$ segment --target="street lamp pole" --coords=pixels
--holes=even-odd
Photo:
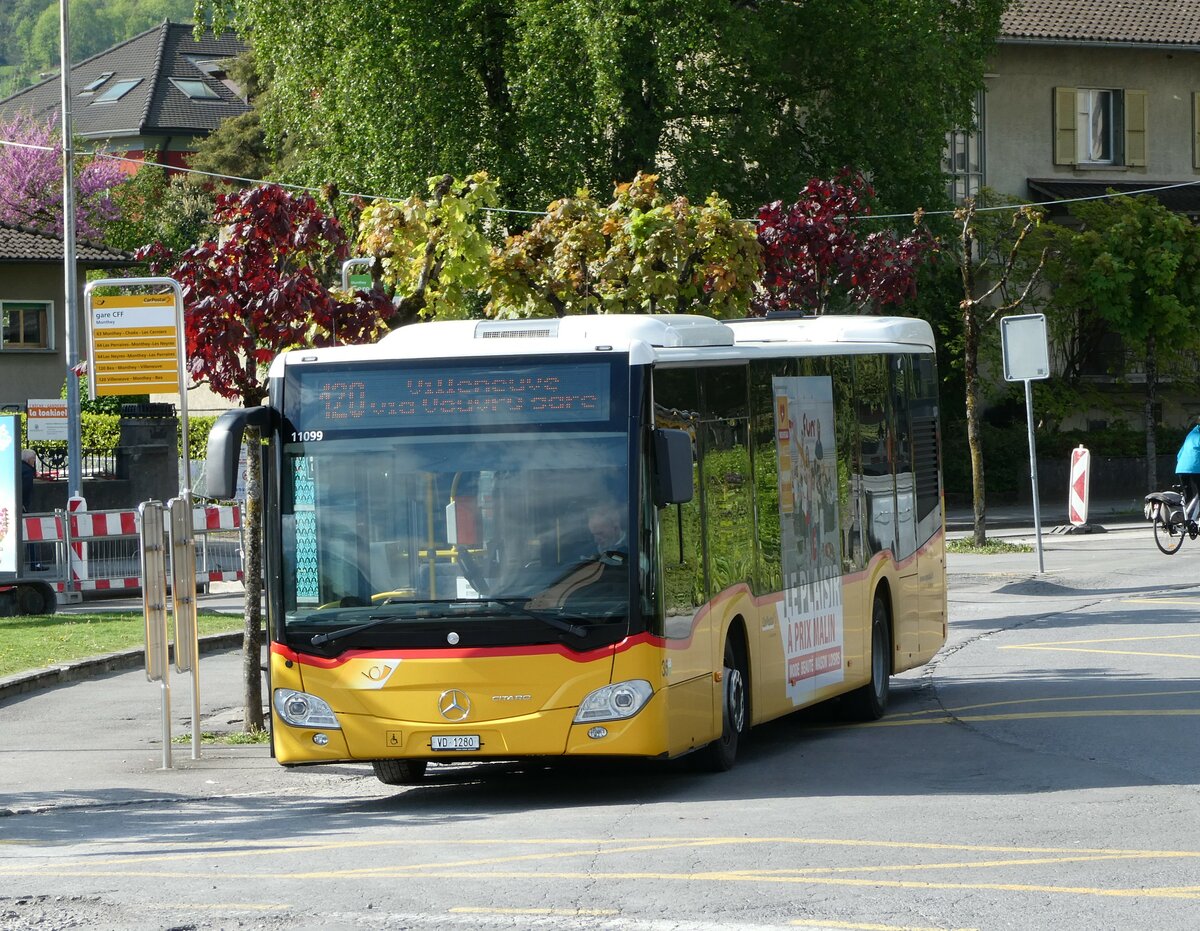
[[[77,277],[75,231],[75,198],[73,168],[73,135],[71,111],[69,28],[68,19],[68,0],[60,0],[61,125],[63,166],[63,237],[65,296],[65,319],[64,336],[66,359],[68,450],[68,496],[80,496],[82,473],[80,400],[79,383],[75,371],[79,363]]]

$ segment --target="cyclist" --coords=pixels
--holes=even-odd
[[[1176,470],[1180,483],[1185,488],[1185,500],[1188,505],[1187,517],[1191,520],[1198,518],[1195,512],[1200,492],[1200,417],[1192,417],[1193,426],[1183,441],[1177,456]]]

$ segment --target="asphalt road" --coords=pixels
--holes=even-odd
[[[649,931],[738,931],[742,929],[1193,929],[1200,925],[1200,741],[1200,636],[1195,551],[1162,557],[1145,528],[1091,537],[1044,537],[1046,573],[1037,573],[1035,556],[951,557],[951,638],[932,664],[894,680],[892,710],[875,725],[843,726],[831,709],[816,709],[756,730],[731,774],[703,777],[677,765],[438,767],[425,786],[400,790],[379,785],[361,766],[283,771],[258,748],[207,750],[199,763],[177,749],[175,770],[158,769],[156,693],[136,672],[0,704],[0,806],[14,813],[0,817],[0,928],[291,928],[645,929]],[[202,683],[212,720],[236,714],[236,655],[206,658]]]

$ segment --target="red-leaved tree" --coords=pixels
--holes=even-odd
[[[786,206],[780,200],[763,206],[758,213],[758,236],[764,263],[761,298],[755,303],[758,313],[788,310],[822,314],[845,307],[876,312],[901,303],[916,294],[916,270],[935,248],[935,239],[921,227],[921,212],[914,215],[914,230],[904,238],[873,220],[869,229],[863,221],[870,216],[874,191],[860,172],[842,168],[835,180],[811,179],[796,202]]]
[[[218,197],[212,220],[222,231],[221,241],[205,241],[174,257],[158,243],[138,252],[156,274],[170,274],[183,288],[189,373],[193,383],[207,383],[215,393],[248,407],[259,404],[265,396],[269,362],[281,351],[294,347],[368,341],[381,333],[395,308],[382,293],[358,291],[351,302],[338,299],[324,283],[348,254],[348,240],[338,220],[322,211],[309,194],[292,194],[273,184]],[[245,532],[244,729],[251,732],[264,728],[260,667],[261,635],[261,458],[253,453],[247,457]],[[246,428],[245,442],[252,453],[261,449],[258,428]]]
[[[59,235],[63,229],[63,166],[60,140],[55,117],[40,121],[25,113],[18,113],[7,121],[0,121],[0,137],[6,144],[0,145],[0,221]],[[106,224],[118,215],[109,193],[113,188],[130,179],[116,161],[93,156],[77,158],[75,165],[75,220],[77,233],[84,238],[98,238]]]

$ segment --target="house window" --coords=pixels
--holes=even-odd
[[[113,102],[119,100],[140,83],[141,79],[124,79],[117,81],[93,101],[93,104],[100,103]]]
[[[983,109],[983,94],[979,93],[973,105],[973,129],[949,131],[946,136],[946,146],[943,153],[943,172],[947,177],[948,195],[954,203],[961,204],[969,197],[976,197],[984,182]]]
[[[83,87],[81,92],[81,96],[86,95],[91,95],[111,77],[113,76],[113,72],[104,72],[95,79],[90,82]]]
[[[1059,88],[1054,89],[1054,161],[1055,165],[1090,166],[1146,166],[1146,91],[1108,88]]]
[[[51,303],[38,301],[1,301],[0,306],[0,350],[17,350],[50,349],[49,326]]]
[[[1095,89],[1078,89],[1076,93],[1078,116],[1076,139],[1077,143],[1077,163],[1114,163],[1114,124],[1119,115],[1120,91]]]
[[[170,82],[190,99],[199,100],[221,100],[220,95],[202,80],[169,78]]]

